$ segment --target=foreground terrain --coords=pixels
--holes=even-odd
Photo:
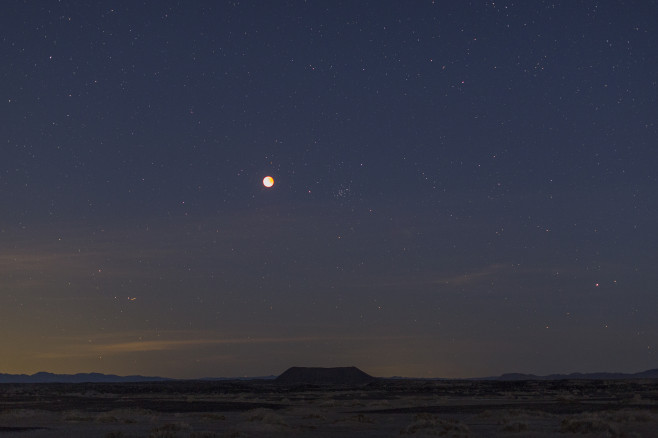
[[[606,436],[633,437],[655,436],[658,427],[658,380],[513,381],[378,380],[363,386],[282,385],[272,381],[181,381],[148,383],[42,384],[0,384],[0,437],[258,437],[368,437],[403,436],[490,437]]]

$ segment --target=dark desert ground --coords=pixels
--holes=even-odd
[[[131,383],[73,383],[3,384],[0,388],[0,437],[281,437],[355,437],[410,436],[483,437],[498,436],[521,437],[577,436],[646,437],[655,436],[658,429],[658,379],[598,380],[521,380],[517,381],[467,380],[372,379],[367,383],[309,383],[275,380],[177,381]]]

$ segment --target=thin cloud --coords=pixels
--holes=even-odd
[[[339,341],[344,342],[363,342],[402,339],[407,339],[407,336],[380,337],[356,336],[352,337],[336,336],[302,336],[300,337],[252,337],[232,338],[190,339],[175,340],[171,339],[136,341],[122,342],[100,342],[70,343],[60,351],[56,351],[39,353],[36,357],[44,359],[99,356],[166,351],[173,351],[200,348],[210,346],[233,345],[278,344],[331,342]]]
[[[515,273],[526,272],[526,270],[521,271],[518,266],[510,264],[496,263],[471,271],[466,271],[462,274],[458,275],[445,276],[438,274],[425,274],[416,278],[402,279],[392,278],[383,281],[366,283],[355,285],[358,286],[371,288],[374,287],[418,287],[435,285],[454,286],[460,286],[480,282],[505,273]]]
[[[498,275],[502,272],[510,272],[514,267],[508,264],[496,263],[498,264],[492,264],[478,270],[471,272],[467,272],[463,274],[435,279],[432,283],[439,284],[453,285],[460,286],[476,282]]]

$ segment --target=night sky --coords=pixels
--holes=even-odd
[[[0,373],[96,372],[188,378],[278,374],[291,366],[356,366],[376,376],[472,377],[519,371],[538,374],[604,371],[635,372],[658,367],[658,2],[654,1],[152,1],[13,1],[3,3],[0,18],[2,97],[0,135]],[[271,189],[261,183],[268,174],[276,181]]]

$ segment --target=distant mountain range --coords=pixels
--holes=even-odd
[[[636,373],[611,373],[607,372],[593,373],[554,374],[543,376],[539,376],[531,374],[513,373],[504,374],[500,376],[483,378],[472,380],[501,380],[505,381],[526,380],[612,380],[635,379],[658,379],[658,368]]]
[[[97,373],[57,374],[46,372],[40,372],[32,375],[20,374],[6,374],[0,373],[0,383],[120,383],[153,382],[183,380],[158,377],[152,377],[137,375],[125,376]],[[533,374],[513,373],[504,374],[499,376],[467,379],[465,380],[485,380],[508,381],[533,380],[611,380],[634,379],[658,379],[658,368],[636,373],[586,373],[554,374],[543,376],[538,376]],[[205,378],[196,380],[220,381],[225,380],[272,380],[278,377],[273,375],[260,377],[212,378]],[[293,369],[298,375],[301,368],[293,368],[282,375],[278,380],[281,384],[290,376],[286,375]],[[346,370],[354,373],[358,372],[367,375],[357,369],[342,368],[333,370]],[[417,379],[421,380],[454,380],[452,379]],[[314,378],[318,377],[313,374]]]
[[[0,373],[0,384],[5,383],[124,383],[147,382],[157,382],[183,380],[202,380],[209,381],[240,380],[272,380],[278,377],[273,375],[269,376],[247,377],[210,377],[198,379],[176,379],[153,376],[143,376],[139,375],[121,376],[111,374],[93,373],[63,374],[57,374],[46,372],[39,372],[33,375],[19,374],[6,374]]]
[[[158,377],[148,377],[136,375],[132,376],[119,376],[110,374],[94,373],[62,374],[55,374],[47,372],[40,372],[32,375],[20,374],[4,374],[0,373],[0,383],[118,383],[169,381],[173,379]]]

